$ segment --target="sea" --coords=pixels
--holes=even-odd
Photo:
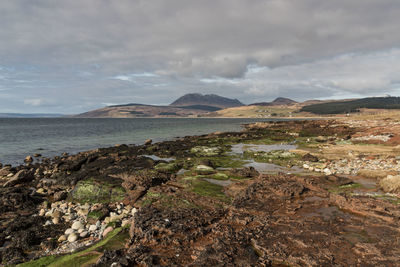
[[[72,154],[97,148],[113,146],[117,144],[141,144],[149,138],[156,142],[192,135],[198,135],[221,131],[240,131],[244,124],[263,121],[272,120],[267,119],[223,118],[108,118],[0,118],[0,163],[16,165],[21,164],[26,156],[38,153],[45,157],[52,157],[65,152]]]

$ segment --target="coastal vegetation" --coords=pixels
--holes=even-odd
[[[326,103],[315,104],[302,107],[300,110],[302,112],[310,112],[316,114],[343,114],[357,112],[362,108],[375,109],[400,109],[400,97],[372,97],[366,98],[353,100],[349,101],[337,101]]]

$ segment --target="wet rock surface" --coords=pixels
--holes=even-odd
[[[339,121],[287,121],[248,125],[242,133],[218,133],[157,143],[149,141],[140,146],[121,145],[47,159],[29,161],[18,167],[4,166],[0,170],[0,259],[2,264],[15,264],[35,260],[30,266],[37,266],[78,264],[88,266],[338,266],[397,266],[400,253],[400,244],[398,240],[400,211],[397,185],[399,170],[394,148],[367,153],[352,142],[370,142],[373,138],[361,137],[365,124]],[[256,168],[245,166],[250,160],[280,167],[276,173],[263,174]],[[238,154],[231,151],[232,145],[250,144],[253,149]],[[381,131],[373,133],[386,143],[397,136],[396,132],[390,136]],[[287,174],[293,166],[302,167],[297,175]],[[330,152],[341,145],[346,147],[346,153]],[[279,144],[290,145],[289,150],[279,150]]]

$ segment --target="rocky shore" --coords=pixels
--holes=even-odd
[[[383,121],[368,120],[360,121],[341,120],[268,122],[247,125],[242,132],[220,133],[198,136],[190,136],[153,144],[150,139],[143,145],[118,145],[70,155],[66,154],[50,159],[34,155],[26,157],[26,164],[18,166],[0,166],[0,263],[5,266],[254,266],[397,266],[400,253],[399,233],[400,155],[400,125],[396,119]]]

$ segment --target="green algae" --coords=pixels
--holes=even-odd
[[[140,200],[138,204],[142,207],[147,207],[151,205],[155,205],[155,204],[165,208],[194,208],[196,209],[203,208],[201,207],[182,197],[181,197],[174,195],[170,195],[163,193],[148,191],[146,195]]]
[[[90,178],[78,182],[74,189],[70,194],[68,198],[69,201],[79,203],[101,203],[118,202],[124,199],[126,194],[125,189],[121,186],[121,182],[116,179],[112,180],[110,179]]]
[[[343,185],[331,188],[328,191],[332,193],[338,193],[336,194],[343,193],[348,193],[354,190],[362,187],[362,185],[358,183],[351,183],[349,184]]]
[[[100,210],[90,211],[87,216],[89,220],[90,219],[93,219],[95,221],[99,220],[105,217],[108,213],[109,212],[105,209],[106,210]]]
[[[160,163],[155,166],[155,170],[157,170],[163,172],[170,173],[174,173],[180,169],[182,167],[178,165],[180,164],[174,163]]]
[[[265,163],[271,163],[282,166],[292,165],[296,165],[300,159],[300,157],[298,154],[294,153],[284,150],[276,150],[267,152],[261,151],[255,151],[247,150],[249,151],[244,151],[243,156],[246,159],[252,159],[256,162]]]
[[[230,202],[230,198],[224,194],[223,187],[224,186],[217,185],[209,182],[202,179],[193,179],[191,185],[191,191],[197,194],[202,196],[215,198],[224,202]]]
[[[191,153],[197,155],[195,156],[206,157],[215,156],[219,155],[223,153],[222,149],[218,147],[217,147],[197,146],[195,147],[193,147],[190,151]]]

